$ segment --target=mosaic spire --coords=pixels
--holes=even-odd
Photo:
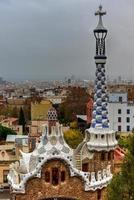
[[[107,100],[108,101],[107,97],[106,88],[105,66],[106,61],[105,48],[105,41],[107,34],[107,29],[105,29],[103,25],[102,16],[106,14],[106,12],[102,11],[102,7],[100,4],[99,9],[99,10],[94,14],[99,16],[99,21],[97,26],[95,30],[94,29],[94,34],[96,41],[96,54],[95,56],[96,70],[95,88],[94,92],[95,92],[94,96],[94,100],[93,117],[91,125],[92,128],[109,128],[108,121]]]

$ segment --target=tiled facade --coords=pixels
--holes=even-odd
[[[80,177],[70,177],[68,167],[65,163],[58,161],[52,161],[43,166],[42,171],[42,177],[41,179],[37,178],[34,178],[29,180],[26,185],[26,193],[24,194],[19,195],[15,194],[16,200],[41,200],[49,198],[52,199],[60,197],[64,200],[64,198],[72,199],[76,200],[80,199],[81,200],[98,200],[104,199],[105,194],[105,190],[93,192],[85,192],[84,189],[83,182],[82,182]],[[59,182],[57,185],[53,185],[52,182],[53,182],[52,177],[52,169],[54,168],[58,168],[59,172]],[[50,178],[49,182],[46,182],[45,178],[45,174],[48,170],[49,171],[51,175],[50,174]],[[65,179],[62,183],[61,180],[61,176],[60,172],[63,171],[65,172]],[[99,197],[100,191],[101,193],[101,199]]]

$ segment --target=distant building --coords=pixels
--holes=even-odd
[[[15,107],[19,109],[22,108],[30,106],[25,103],[25,99],[19,98],[9,98],[8,97],[7,102],[9,108],[14,108]]]
[[[126,92],[117,92],[113,93],[110,93],[109,96],[108,111],[110,126],[113,130],[121,132],[127,132],[132,131],[132,130],[134,127],[134,102],[132,101],[128,101],[128,97]]]
[[[18,160],[20,155],[20,150],[24,151],[25,152],[29,152],[29,139],[27,135],[7,135],[6,141],[6,145],[14,145],[16,159]]]
[[[62,97],[58,96],[53,96],[55,97],[47,97],[47,99],[51,101],[54,106],[55,104],[58,105],[62,103]]]
[[[18,122],[18,118],[8,117],[7,118],[5,117],[0,120],[0,124],[5,127],[9,128],[16,132],[18,135],[22,135],[23,131],[22,125],[19,125]]]
[[[9,145],[5,144],[7,145],[0,145],[0,189],[1,187],[5,187],[9,186],[8,184],[7,175],[9,171],[9,168],[11,167],[9,167],[11,163],[15,162],[17,160],[15,155],[15,151],[14,144],[7,144]]]
[[[24,152],[29,152],[29,148],[28,143],[29,141],[28,136],[16,135],[7,135],[7,138],[5,144],[1,145],[0,146],[0,188],[5,188],[9,187],[8,181],[7,178],[8,173],[10,168],[10,164],[16,162],[20,157],[20,150]]]
[[[47,114],[49,109],[52,108],[52,103],[48,100],[43,100],[40,102],[31,103],[31,121],[42,121],[47,120]]]

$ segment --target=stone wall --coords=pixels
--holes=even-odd
[[[33,178],[28,181],[26,185],[26,193],[24,194],[13,194],[12,197],[13,200],[15,196],[16,198],[16,200],[41,200],[45,198],[63,197],[64,200],[64,197],[77,199],[81,200],[102,200],[105,193],[105,191],[99,191],[91,192],[93,191],[87,192],[85,192],[84,189],[84,184],[80,177],[70,177],[70,172],[69,174],[68,166],[63,163],[60,161],[52,161],[50,162],[45,164],[42,169],[42,175],[41,179],[39,178]],[[65,181],[61,182],[60,180],[59,182],[56,186],[52,184],[52,178],[50,175],[50,181],[46,182],[45,177],[45,173],[46,171],[50,171],[51,176],[51,170],[55,167],[59,168],[59,172],[65,170]],[[102,198],[100,199],[98,193],[100,194],[101,193]]]
[[[113,172],[114,168],[114,154],[113,156],[114,152],[113,151],[105,152],[106,151],[102,152],[103,151],[99,152],[95,152],[94,154],[94,158],[92,159],[92,163],[94,167],[93,166],[92,169],[94,168],[94,170],[95,172],[100,171],[107,168],[108,165],[111,165],[111,172]]]
[[[82,164],[87,163],[88,163],[89,167],[89,172],[95,172],[97,173],[98,171],[102,171],[102,170],[107,168],[108,165],[112,166],[111,167],[111,172],[115,171],[114,170],[114,151],[112,150],[109,152],[105,152],[107,151],[101,152],[103,151],[99,152],[95,151],[93,155],[93,158],[91,159],[86,159],[82,160]]]

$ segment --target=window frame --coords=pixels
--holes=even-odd
[[[88,172],[89,170],[89,163],[87,162],[83,163],[82,164],[82,171],[84,172]]]
[[[127,126],[127,132],[131,131],[130,130],[130,126],[128,124]]]
[[[130,109],[127,109],[127,114],[130,114]]]
[[[63,183],[64,181],[65,183],[66,177],[66,171],[65,169],[61,169],[56,166],[50,168],[46,168],[42,176],[44,178],[45,182],[50,184],[54,186],[57,186]]]
[[[55,186],[59,185],[60,176],[58,175],[60,175],[59,172],[59,168],[57,167],[52,167],[51,172],[52,176],[51,177],[51,182],[53,186]]]
[[[126,117],[126,122],[129,123],[130,123],[130,117]]]
[[[62,184],[66,179],[66,174],[65,170],[61,170],[63,171],[60,171],[60,180]]]
[[[119,100],[118,98],[119,102],[120,102],[124,101],[123,100],[122,96],[119,96]]]
[[[97,192],[97,200],[101,200],[102,198],[102,190],[99,189]]]
[[[120,124],[118,127],[118,132],[121,132],[122,128]]]
[[[118,122],[121,123],[122,122],[122,118],[120,117],[118,117]]]
[[[118,109],[118,114],[121,114],[122,112],[122,110],[120,109]]]
[[[106,157],[105,156],[105,152],[102,151],[101,154],[101,161],[105,161]]]

